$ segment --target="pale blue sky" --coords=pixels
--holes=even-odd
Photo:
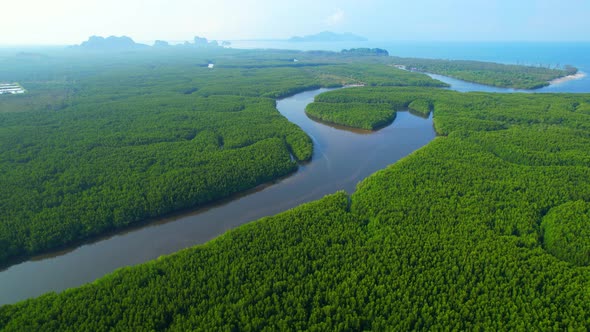
[[[78,44],[90,35],[127,35],[138,41],[167,40],[188,40],[197,35],[213,39],[287,38],[294,35],[305,35],[327,30],[338,32],[351,32],[365,36],[372,40],[457,41],[590,41],[590,0],[495,0],[482,1],[470,0],[296,0],[288,1],[266,0],[23,0],[2,0],[0,15],[0,44]]]

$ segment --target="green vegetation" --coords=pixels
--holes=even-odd
[[[54,50],[44,55],[36,53],[0,53],[0,78],[23,83],[30,93],[0,100],[0,266],[14,258],[42,252],[150,218],[201,205],[259,185],[295,171],[298,163],[312,157],[311,139],[299,128],[280,115],[275,108],[275,99],[322,86],[338,86],[363,82],[374,85],[441,85],[425,75],[390,69],[365,57],[361,60],[336,54],[320,56],[303,52],[270,51],[266,52],[216,49],[156,48],[140,52],[118,53],[84,52],[77,49],[65,51]],[[215,63],[215,69],[207,68],[207,63]]]
[[[414,73],[398,69],[390,66],[386,66],[378,64],[367,64],[359,63],[352,65],[339,65],[322,67],[322,71],[323,75],[335,75],[338,77],[354,77],[356,79],[356,84],[360,84],[368,86],[410,86],[433,87],[448,87],[448,84],[432,79],[425,75],[417,75]]]
[[[315,102],[308,105],[306,109],[306,114],[312,118],[329,123],[355,128],[370,130],[376,130],[390,124],[395,118],[395,110],[400,110],[409,109],[416,112],[422,116],[429,116],[433,106],[431,100],[428,96],[429,92],[437,93],[440,91],[431,89],[419,90],[411,89],[406,91],[412,92],[416,91],[424,97],[417,98],[413,95],[402,97],[398,94],[395,96],[387,96],[383,93],[388,90],[357,87],[358,88],[340,90],[324,93],[316,96]],[[405,90],[396,90],[397,93]],[[373,91],[379,91],[376,95]]]
[[[124,100],[72,107],[60,112],[26,112],[0,115],[0,149],[2,153],[2,187],[0,199],[4,211],[0,225],[1,259],[15,255],[39,252],[131,223],[212,201],[295,171],[297,164],[290,160],[289,151],[299,160],[310,159],[312,143],[303,132],[276,112],[273,101],[229,96],[204,98],[181,95],[170,98],[129,97]]]
[[[561,77],[577,73],[576,68],[567,65],[565,69],[552,69],[541,67],[510,65],[476,61],[405,58],[393,57],[393,63],[405,66],[409,69],[421,72],[427,72],[452,77],[471,82],[500,87],[520,89],[537,89],[549,85],[549,81]]]
[[[307,115],[314,119],[329,123],[368,130],[376,130],[390,124],[395,118],[395,111],[389,107],[381,105],[375,105],[360,103],[318,103],[316,102],[308,105],[305,111]]]
[[[87,286],[0,308],[0,329],[11,330],[260,330],[586,330],[590,329],[590,269],[554,257],[569,254],[576,248],[587,248],[587,223],[590,198],[589,134],[590,124],[590,95],[461,93],[438,89],[374,87],[333,91],[317,97],[322,102],[348,102],[387,105],[397,109],[414,104],[416,108],[431,106],[439,136],[423,149],[362,181],[351,198],[341,193],[238,228],[208,243],[136,267],[124,268]],[[568,244],[563,241],[577,234],[585,237]]]
[[[344,126],[368,130],[376,130],[390,124],[395,118],[395,110],[402,110],[409,109],[417,113],[421,116],[428,116],[432,110],[433,106],[429,93],[437,94],[439,90],[426,89],[418,90],[411,88],[407,90],[397,89],[395,95],[387,96],[387,89],[376,89],[360,87],[352,89],[347,89],[328,92],[316,96],[314,103],[309,104],[306,109],[306,114],[314,119]],[[407,91],[408,95],[403,96],[399,93]],[[417,98],[414,92],[421,96]]]
[[[362,55],[381,56],[389,56],[389,55],[388,51],[383,49],[377,48],[353,48],[349,49],[345,49],[341,51],[341,53],[349,55]]]
[[[557,257],[565,261],[581,266],[586,266],[590,265],[590,203],[582,201],[575,201],[566,203],[550,210],[549,214],[544,217],[541,225],[543,232],[543,239],[546,249]]]

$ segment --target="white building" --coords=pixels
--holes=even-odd
[[[0,95],[5,94],[21,94],[25,93],[25,89],[21,87],[18,83],[0,83]]]

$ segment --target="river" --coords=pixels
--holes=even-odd
[[[186,213],[160,219],[59,252],[38,256],[0,271],[0,305],[12,303],[53,291],[57,292],[90,282],[121,267],[139,264],[185,248],[206,242],[230,229],[265,216],[273,215],[340,190],[352,193],[357,183],[371,174],[397,161],[430,142],[436,136],[432,123],[432,116],[424,118],[406,111],[398,112],[395,120],[391,125],[375,132],[347,129],[315,122],[307,117],[304,112],[305,106],[312,101],[316,95],[329,90],[320,89],[302,93],[277,101],[277,110],[292,122],[300,126],[314,141],[314,153],[311,162],[301,165],[296,173],[267,185],[262,186],[212,205]],[[433,74],[428,75],[449,84],[451,89],[463,92],[476,91],[509,93],[523,91],[482,85]],[[587,92],[589,86],[573,81],[546,87],[533,92]]]
[[[311,162],[301,165],[296,173],[268,185],[263,186],[216,204],[190,212],[158,220],[112,235],[103,237],[64,251],[36,257],[0,271],[0,305],[11,303],[52,291],[60,291],[90,282],[121,267],[138,264],[192,246],[206,242],[230,229],[265,216],[273,215],[340,190],[352,193],[357,183],[369,175],[393,163],[430,142],[435,136],[431,117],[425,118],[414,115],[409,112],[398,112],[395,121],[390,125],[376,132],[370,132],[340,128],[312,121],[304,113],[305,106],[312,101],[316,95],[328,90],[320,89],[302,93],[277,101],[277,109],[292,122],[300,126],[314,141],[314,153]]]

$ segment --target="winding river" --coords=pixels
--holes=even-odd
[[[37,257],[0,271],[0,305],[11,303],[52,291],[59,291],[92,281],[120,267],[138,264],[194,245],[203,243],[229,230],[247,222],[278,213],[343,189],[351,194],[359,181],[427,144],[435,137],[431,118],[423,118],[407,112],[398,112],[395,120],[391,125],[376,132],[348,130],[312,121],[304,113],[305,106],[312,101],[316,95],[328,90],[320,89],[299,94],[277,101],[277,109],[292,122],[300,126],[313,139],[314,149],[312,161],[300,166],[297,172],[272,184],[262,186],[222,202],[191,212],[159,220],[84,244],[72,249]]]
[[[304,113],[305,106],[312,101],[317,94],[327,91],[327,88],[301,93],[277,102],[277,109],[292,122],[298,125],[313,139],[314,153],[311,162],[300,166],[297,172],[285,178],[249,191],[212,205],[189,212],[158,220],[83,244],[64,251],[36,257],[0,271],[0,305],[12,303],[53,291],[57,292],[92,281],[120,267],[138,264],[192,246],[203,243],[229,230],[247,222],[278,213],[343,189],[351,194],[359,181],[378,170],[382,169],[430,142],[435,136],[431,117],[425,118],[414,115],[409,112],[398,112],[395,120],[391,125],[376,132],[349,130],[312,121]],[[459,91],[514,92],[516,90],[491,87],[432,74],[430,76],[450,84],[452,89]],[[543,92],[553,92],[550,86],[536,91]]]

